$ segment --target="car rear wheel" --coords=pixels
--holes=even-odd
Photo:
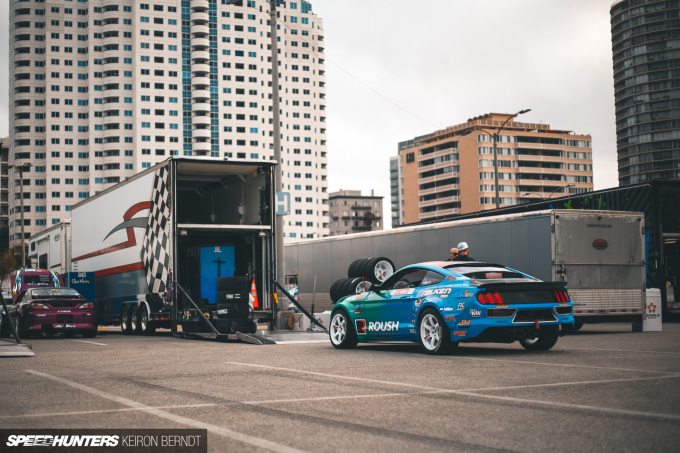
[[[122,334],[127,335],[131,334],[131,327],[130,323],[129,314],[127,307],[123,307],[121,310],[120,317],[120,323]]]
[[[138,312],[138,323],[136,326],[136,330],[138,334],[143,335],[152,335],[155,331],[155,326],[151,325],[149,319],[149,314],[147,308],[143,305]]]
[[[527,350],[536,351],[543,351],[551,349],[557,342],[559,335],[559,326],[555,325],[550,325],[548,326],[541,326],[537,338],[533,339],[524,339],[520,340],[520,345]]]
[[[459,344],[451,341],[450,335],[449,331],[440,315],[434,309],[425,309],[421,315],[419,320],[418,331],[418,335],[421,346],[426,353],[431,354],[446,354],[450,351]]]
[[[351,349],[355,348],[358,342],[356,334],[350,318],[344,310],[339,309],[334,314],[330,324],[329,335],[331,343],[335,348],[342,349]]]

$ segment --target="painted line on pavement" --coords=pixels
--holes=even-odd
[[[107,344],[99,343],[90,341],[82,340],[71,340],[77,342],[81,342],[90,344],[99,345],[109,345]]]
[[[507,401],[516,403],[538,405],[554,408],[565,408],[583,410],[594,412],[652,418],[664,420],[680,421],[680,415],[667,414],[598,407],[585,405],[508,397],[496,395],[486,395],[474,392],[481,390],[460,390],[436,388],[415,384],[339,375],[278,367],[237,362],[224,362],[228,364],[250,367],[325,377],[342,380],[348,380],[374,383],[412,388],[426,389],[438,393],[445,393],[461,395],[491,400]],[[666,377],[680,377],[680,374]],[[529,385],[524,387],[528,388],[533,386]],[[524,388],[520,386],[518,388]]]
[[[599,351],[612,352],[625,352],[629,353],[652,354],[676,355],[680,355],[680,352],[657,351],[645,350],[636,350],[614,349],[587,348],[581,348],[569,347],[565,349],[574,350]]]
[[[125,398],[71,381],[34,370],[24,370],[28,373],[54,381],[103,398],[110,400],[129,407],[135,408],[152,415],[185,425],[200,429],[205,429],[214,434],[233,439],[240,442],[276,452],[289,453],[299,453],[303,451],[298,449],[274,442],[241,433],[225,428],[174,414],[152,407],[136,401]]]

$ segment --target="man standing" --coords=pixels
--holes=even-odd
[[[453,247],[455,248],[451,248],[449,253],[449,257],[447,261],[453,261],[459,256],[459,252],[457,248]]]
[[[469,248],[467,243],[466,242],[462,242],[460,243],[459,243],[457,248],[459,253],[457,257],[453,258],[454,261],[476,261],[475,259],[469,256]]]

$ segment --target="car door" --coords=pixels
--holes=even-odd
[[[361,333],[360,329],[364,328],[364,332],[369,338],[378,339],[402,339],[414,335],[411,331],[415,329],[413,315],[416,292],[427,271],[419,268],[410,268],[394,274],[380,286],[379,291],[369,293],[362,303],[363,319],[357,325],[357,332]]]

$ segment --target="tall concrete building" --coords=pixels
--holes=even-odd
[[[500,206],[514,205],[542,198],[546,199],[558,194],[575,194],[593,190],[591,137],[564,130],[556,130],[545,124],[522,123],[508,120],[513,115],[491,113],[470,119],[465,123],[399,143],[398,153],[399,213],[392,212],[392,218],[398,218],[401,224],[442,219],[456,215],[495,208],[495,174],[492,136],[507,120],[497,139],[497,151]]]
[[[346,234],[370,231],[382,230],[383,226],[382,211],[383,213],[382,196],[375,196],[373,189],[370,196],[362,194],[360,190],[341,190],[329,194],[330,236],[344,235]]]
[[[9,137],[4,138],[0,139],[0,254],[9,249],[9,190],[9,177]]]
[[[680,81],[680,2],[659,0],[618,0],[610,7],[611,23],[615,97],[619,185],[626,185],[645,182],[657,179],[680,179]]]
[[[9,223],[12,242],[20,237],[18,167],[24,169],[25,237],[69,217],[72,205],[171,156],[250,161],[273,160],[273,116],[269,0],[184,0],[10,0],[10,135],[9,154],[10,176]],[[324,45],[323,21],[313,13],[310,3],[277,1],[282,169],[284,190],[291,192],[292,209],[299,213],[285,218],[285,236],[297,238],[318,237],[328,234],[328,215]]]

